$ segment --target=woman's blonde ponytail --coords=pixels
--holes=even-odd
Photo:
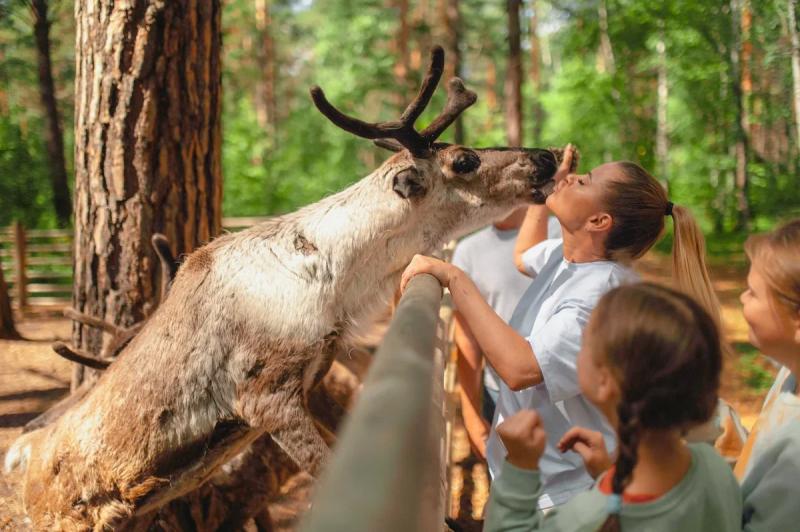
[[[672,216],[674,223],[674,235],[672,253],[673,277],[679,290],[694,298],[708,313],[720,329],[722,321],[720,303],[711,281],[706,263],[706,248],[705,239],[693,215],[686,207],[674,205],[672,209]],[[724,352],[731,353],[732,349],[721,333]]]

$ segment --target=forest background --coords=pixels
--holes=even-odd
[[[448,52],[448,75],[458,73],[479,96],[478,103],[464,114],[461,124],[446,133],[444,139],[474,146],[506,145],[559,146],[572,141],[581,149],[583,170],[609,160],[627,159],[641,163],[669,187],[672,201],[691,206],[701,219],[713,254],[728,256],[748,232],[767,229],[781,219],[800,215],[800,54],[795,0],[666,0],[652,3],[635,0],[224,0],[223,5],[223,212],[225,216],[270,215],[290,211],[345,187],[373,170],[387,154],[369,143],[338,130],[315,110],[307,93],[310,85],[320,84],[337,107],[369,120],[392,119],[414,92],[433,44],[442,44]],[[19,220],[29,227],[46,228],[70,224],[72,175],[75,54],[74,3],[67,0],[0,0],[0,227]],[[445,91],[440,90],[420,126],[442,105]]]

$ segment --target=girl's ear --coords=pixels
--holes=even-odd
[[[603,364],[597,368],[598,374],[596,392],[597,403],[609,406],[612,412],[616,410],[616,406],[621,397],[621,392],[618,383],[611,370],[607,365]]]
[[[794,340],[797,345],[800,346],[800,308],[794,312],[791,320],[792,326],[794,330]]]
[[[592,215],[587,221],[586,227],[588,231],[597,232],[606,232],[610,230],[612,225],[612,218],[610,214],[603,212],[599,212],[599,213]]]

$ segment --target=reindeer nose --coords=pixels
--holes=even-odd
[[[521,166],[531,166],[533,171],[532,178],[535,184],[540,184],[552,179],[556,172],[557,168],[557,162],[554,154],[548,150],[538,149],[524,149],[520,159]]]

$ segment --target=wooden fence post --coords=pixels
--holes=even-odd
[[[16,221],[14,225],[15,241],[15,255],[16,275],[15,280],[18,304],[20,315],[23,316],[27,307],[27,290],[26,267],[26,239],[25,230],[21,222]]]
[[[435,532],[444,527],[444,487],[441,481],[441,434],[443,422],[441,403],[432,404],[433,389],[442,387],[442,364],[435,361],[435,344],[442,290],[438,281],[427,273],[413,278],[408,284],[366,377],[360,397],[337,440],[335,453],[315,489],[313,506],[299,527],[302,532],[405,532],[419,530]]]

